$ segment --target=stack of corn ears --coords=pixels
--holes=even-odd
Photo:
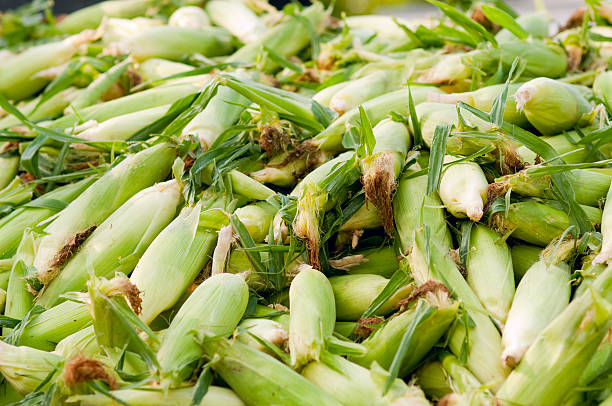
[[[559,31],[545,13],[520,14],[502,2],[462,2],[468,11],[430,0],[441,12],[426,19],[398,19],[380,14],[338,18],[320,3],[276,9],[265,0],[216,0],[202,1],[110,0],[54,20],[48,9],[43,19],[39,4],[2,15],[0,60],[0,405],[314,405],[375,406],[452,405],[612,405],[612,3],[587,1]]]

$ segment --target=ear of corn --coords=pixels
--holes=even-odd
[[[201,204],[191,207],[186,207],[181,212],[155,239],[144,253],[129,280],[142,292],[142,309],[140,313],[141,320],[148,324],[163,311],[173,306],[203,268],[209,260],[217,240],[217,231],[205,225],[201,218],[205,218],[207,225],[217,222],[219,230],[228,220],[226,215],[218,209],[213,209],[201,212]]]
[[[173,12],[168,21],[168,25],[173,26],[184,27],[198,29],[204,29],[211,26],[210,19],[205,11],[196,6],[184,6],[179,8]]]
[[[217,361],[212,366],[216,373],[220,375],[235,393],[248,405],[268,405],[311,406],[324,405],[337,406],[342,404],[302,376],[271,356],[239,342],[235,340],[231,342],[225,339],[219,339],[204,344],[205,350],[209,358],[218,357]]]
[[[95,80],[90,83],[86,89],[79,93],[77,97],[71,102],[68,111],[78,111],[81,109],[92,105],[99,101],[104,95],[120,78],[127,70],[132,62],[129,59],[114,66],[104,73],[99,75]]]
[[[432,279],[444,283],[452,293],[456,297],[463,302],[468,316],[472,321],[469,326],[464,323],[456,323],[449,335],[449,348],[454,355],[466,354],[466,365],[483,384],[488,385],[495,389],[499,387],[504,380],[507,373],[495,355],[501,353],[501,338],[491,319],[486,314],[484,308],[463,277],[452,260],[435,240],[426,238],[425,232],[421,229],[416,232],[415,243],[409,257],[410,270],[418,286],[424,284],[427,280]],[[464,346],[469,342],[467,350]]]
[[[523,355],[541,331],[560,313],[567,307],[570,297],[570,276],[569,267],[563,262],[556,265],[548,265],[545,260],[540,260],[530,268],[523,277],[517,288],[502,336],[502,343],[503,347],[502,360],[506,366],[513,367],[518,365]],[[551,295],[542,295],[542,289],[546,289]]]
[[[365,356],[356,356],[349,359],[365,367],[370,367],[374,361],[385,369],[389,368],[399,348],[407,329],[412,327],[414,320],[418,320],[418,312],[432,312],[432,314],[417,325],[410,342],[410,347],[401,363],[399,376],[404,376],[413,371],[427,353],[447,331],[457,316],[458,304],[451,301],[446,290],[435,289],[425,294],[420,306],[413,305],[407,310],[389,319],[380,329],[376,331],[362,343],[367,349]]]
[[[0,175],[0,190],[1,190],[8,186],[14,178],[17,173],[18,168],[19,164],[19,156],[14,156],[12,157],[0,157],[0,168],[2,171]]]
[[[610,187],[612,181],[612,177],[601,173],[586,169],[577,169],[568,173],[570,181],[574,189],[576,202],[580,204],[597,207],[605,197]],[[554,197],[553,186],[549,176],[531,176],[528,169],[515,174],[509,175],[495,181],[507,183],[512,189],[512,191],[524,196],[536,197],[549,199]]]
[[[610,187],[607,195],[601,222],[602,242],[600,253],[593,259],[593,264],[600,264],[608,261],[612,256],[612,187]]]
[[[234,212],[244,225],[255,242],[260,243],[264,241],[268,234],[270,225],[277,211],[272,205],[266,202],[259,202],[239,208]]]
[[[516,22],[528,33],[535,37],[547,37],[549,34],[549,27],[551,20],[548,14],[544,12],[536,12],[524,14],[516,18]],[[504,42],[508,40],[512,40],[516,38],[511,32],[506,29],[501,29],[496,35],[496,39],[500,42]]]
[[[537,78],[526,83],[517,90],[515,97],[519,110],[523,111],[530,123],[544,135],[553,135],[569,129],[582,122],[589,120],[588,115],[592,110],[591,104],[582,96],[580,92],[571,85],[545,78]]]
[[[145,14],[149,6],[153,4],[152,0],[129,0],[125,1],[109,0],[81,9],[70,14],[63,19],[58,24],[58,29],[64,32],[71,33],[76,33],[89,28],[96,28],[105,17],[111,17],[130,18]]]
[[[32,227],[51,216],[56,212],[52,209],[33,206],[35,207],[22,206],[0,220],[0,258],[7,258],[13,255],[26,228]],[[97,179],[93,176],[73,184],[69,184],[49,192],[43,196],[32,201],[32,205],[36,204],[40,205],[49,199],[53,199],[65,203],[69,203],[76,198]]]
[[[433,400],[438,401],[447,395],[455,391],[454,384],[449,375],[440,362],[436,359],[427,362],[418,369],[415,372],[416,381],[428,397]]]
[[[114,117],[100,123],[93,121],[88,122],[77,128],[75,136],[88,141],[108,142],[109,141],[125,141],[131,136],[143,127],[142,123],[151,122],[155,120],[165,113],[168,109],[170,105],[164,105],[142,110]],[[82,148],[89,148],[87,145]]]
[[[225,30],[209,26],[205,29],[195,29],[186,27],[168,26],[149,27],[137,35],[128,39],[124,44],[136,60],[145,60],[151,58],[160,58],[174,60],[178,60],[194,53],[198,53],[210,57],[228,54],[232,49],[230,41],[231,36]]]
[[[289,334],[283,325],[277,321],[270,319],[262,318],[244,319],[238,326],[238,330],[236,334],[236,340],[264,352],[274,356],[274,352],[261,343],[263,341],[275,346],[282,350],[286,350]],[[244,333],[239,330],[244,328]]]
[[[59,369],[62,363],[63,358],[56,354],[23,346],[17,347],[0,340],[0,373],[19,394],[26,395],[32,392],[41,385],[54,369]]]
[[[405,88],[376,97],[365,102],[361,105],[366,113],[372,125],[375,125],[385,117],[389,111],[394,111],[400,114],[408,115],[408,109],[409,91]],[[333,152],[342,150],[342,138],[346,131],[347,127],[357,126],[360,115],[358,106],[344,113],[335,120],[323,131],[316,136],[313,141],[321,150]],[[415,105],[425,101],[430,93],[441,93],[442,91],[434,87],[421,86],[412,88],[412,95]]]
[[[289,335],[289,348],[292,364],[296,367],[301,367],[313,360],[318,360],[321,352],[325,348],[326,340],[333,334],[336,317],[336,309],[333,290],[331,285],[327,278],[319,271],[304,265],[292,282],[289,290],[290,312]]]
[[[28,287],[28,283],[25,277],[29,276],[29,271],[34,259],[35,248],[34,237],[31,231],[26,230],[24,233],[16,253],[14,257],[11,269],[6,292],[6,300],[4,314],[6,316],[21,320],[29,311],[32,307],[34,297],[31,291]]]
[[[440,199],[436,193],[427,194],[427,176],[409,177],[411,173],[417,172],[418,168],[406,170],[406,176],[399,180],[398,187],[393,203],[395,222],[402,252],[406,253],[412,248],[417,230],[426,224],[432,237],[444,250],[450,250],[452,246],[451,236],[446,224],[445,215]]]
[[[237,61],[244,62],[255,62],[261,55],[263,46],[267,47],[277,54],[286,58],[296,54],[308,45],[310,34],[307,26],[297,18],[291,18],[273,27],[269,28],[255,39],[241,48],[228,58],[228,61],[233,62]],[[316,3],[301,12],[301,17],[307,19],[317,33],[320,31],[323,23],[328,14],[321,3]],[[278,66],[271,61],[266,61],[263,67],[265,71],[272,71]]]
[[[75,234],[83,231],[94,225],[98,225],[133,195],[140,190],[154,183],[163,179],[167,176],[176,155],[172,147],[167,144],[160,144],[127,158],[86,189],[80,196],[71,202],[45,230],[46,235],[39,240],[34,265],[40,272],[44,272],[48,269],[53,258],[60,250]]]
[[[96,394],[76,395],[67,399],[68,402],[78,402],[79,405],[86,406],[113,406],[118,403],[112,398],[118,399],[130,405],[149,406],[172,406],[182,404],[191,404],[194,397],[195,388],[191,387],[172,389],[165,392],[162,390],[140,389],[122,389],[108,392],[114,397],[111,398],[105,394]],[[196,406],[245,406],[244,402],[233,392],[229,389],[210,385],[206,394]]]
[[[478,296],[485,309],[500,323],[504,324],[513,300],[515,289],[512,256],[509,248],[501,236],[487,227],[477,224],[471,231],[469,249],[466,260],[467,280],[474,293]]]
[[[598,75],[593,84],[593,89],[594,93],[604,104],[609,112],[612,111],[612,71],[607,71]]]
[[[54,306],[60,300],[60,296],[66,292],[85,290],[90,268],[96,276],[111,278],[116,271],[126,274],[131,272],[146,249],[157,235],[174,217],[181,197],[177,181],[167,181],[142,190],[132,197],[97,227],[78,252],[66,264],[54,278],[46,279],[48,283],[36,301],[44,307]]]
[[[479,165],[473,162],[464,162],[452,164],[457,158],[447,155],[444,159],[445,163],[451,163],[444,170],[440,182],[439,192],[440,198],[446,207],[448,211],[456,217],[463,217],[467,216],[471,221],[478,221],[482,218],[484,205],[487,199],[488,183],[484,174]]]
[[[579,381],[585,365],[595,352],[610,326],[612,310],[610,300],[612,269],[610,267],[598,277],[589,293],[573,301],[541,332],[524,356],[521,362],[498,391],[497,396],[502,402],[525,404],[558,405],[574,385]]]
[[[486,112],[490,112],[496,97],[503,90],[504,84],[487,86],[476,91],[456,93],[446,94],[434,93],[430,94],[428,101],[432,102],[454,104],[460,101],[475,107]],[[513,124],[521,126],[527,124],[527,120],[523,113],[518,111],[513,95],[522,84],[510,84],[508,88],[508,95],[504,112],[504,120]]]
[[[528,243],[534,244],[542,247],[548,245],[555,238],[561,236],[570,225],[569,217],[564,211],[557,207],[534,200],[527,200],[510,204],[510,205],[507,213],[497,213],[493,221],[502,234],[511,233],[512,237],[519,239]],[[593,224],[600,224],[602,218],[600,209],[585,206],[581,206]]]
[[[193,370],[193,363],[203,355],[203,349],[196,340],[194,333],[214,336],[229,336],[238,324],[246,308],[248,297],[248,288],[243,278],[237,275],[227,274],[217,274],[204,281],[189,297],[181,307],[163,337],[157,356],[160,366],[160,376],[165,387],[179,385]]]
[[[342,321],[357,321],[359,318],[379,295],[390,280],[378,275],[368,274],[349,275],[335,276],[329,278],[330,283],[333,290],[336,306],[336,319]],[[385,315],[389,313],[399,306],[399,302],[411,295],[413,288],[410,284],[401,288],[380,307],[377,315]]]
[[[339,356],[329,354],[325,354],[319,362],[312,362],[301,372],[305,377],[319,387],[333,396],[344,405],[399,405],[403,404],[418,405],[430,405],[420,390],[415,390],[398,379],[394,381],[390,391],[383,396],[383,386],[384,380],[379,378],[383,371],[377,365],[371,370],[353,363]]]
[[[49,68],[60,65],[68,61],[78,50],[80,46],[89,42],[95,39],[95,34],[90,31],[84,31],[80,33],[60,41],[52,42],[32,47],[10,59],[0,67],[0,93],[9,99],[20,100],[30,96],[42,89],[47,83],[47,79],[41,77],[37,77],[36,73]]]
[[[237,2],[220,0],[206,2],[206,12],[210,15],[210,19],[217,25],[226,29],[245,44],[256,41],[266,32],[266,26],[256,14],[241,2]]]
[[[66,301],[41,313],[33,318],[23,329],[19,337],[19,345],[22,345],[47,351],[53,350],[57,344],[67,337],[82,330],[91,324],[91,317],[86,305],[82,303],[70,301]]]
[[[400,173],[411,143],[410,134],[405,124],[386,119],[380,122],[374,127],[373,134],[376,142],[371,155],[362,160],[363,172],[363,181],[366,197],[377,209],[387,233],[392,236],[394,227],[393,221],[392,198],[395,191],[397,179]]]

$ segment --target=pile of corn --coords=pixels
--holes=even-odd
[[[3,32],[0,71],[0,405],[366,405],[612,405],[612,70],[612,4],[590,0],[561,28],[543,12],[519,16],[501,1],[473,3],[466,10],[431,0],[442,12],[428,19],[400,20],[380,15],[334,18],[324,5],[272,7],[264,0],[222,0],[196,1],[120,0],[103,2],[61,18],[41,13],[40,2],[1,16]]]

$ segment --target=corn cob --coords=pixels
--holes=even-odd
[[[292,365],[299,368],[305,365],[310,361],[319,359],[321,351],[325,348],[326,342],[334,331],[334,324],[336,317],[336,308],[334,302],[334,295],[331,284],[322,273],[308,266],[303,266],[291,283],[289,294],[290,307],[289,338],[289,347]]]
[[[69,203],[76,198],[96,180],[96,176],[92,176],[76,183],[63,186],[49,192],[43,196],[32,201],[31,207],[25,206],[16,209],[10,214],[4,217],[0,221],[0,254],[0,258],[7,258],[12,256],[16,250],[22,235],[26,228],[34,226],[54,214],[54,210],[47,208],[35,206],[51,199],[66,203]]]
[[[524,113],[530,123],[544,135],[553,135],[571,128],[577,125],[589,123],[589,114],[594,109],[578,90],[567,84],[545,78],[536,78],[522,85],[514,94],[518,109]]]
[[[40,273],[48,270],[54,257],[60,250],[74,235],[100,223],[133,195],[140,190],[166,177],[176,155],[172,147],[167,144],[160,144],[129,157],[108,172],[93,184],[82,194],[68,205],[49,226],[45,227],[45,234],[39,241],[34,265]]]
[[[58,23],[57,28],[61,31],[69,33],[77,33],[89,28],[96,28],[105,17],[111,17],[130,18],[145,14],[149,6],[154,2],[150,0],[136,0],[120,1],[113,0],[102,2],[79,10],[72,13],[67,16]]]
[[[177,218],[160,233],[146,250],[130,277],[130,281],[143,293],[142,298],[140,317],[147,325],[163,311],[173,306],[203,268],[209,259],[217,239],[216,230],[227,224],[227,218],[223,213],[216,209],[201,212],[201,204],[191,207],[184,208]]]
[[[609,260],[612,255],[612,187],[610,187],[607,195],[601,222],[602,242],[600,253],[593,259],[593,264],[599,264],[610,261]]]
[[[338,406],[342,404],[281,362],[262,352],[241,343],[235,340],[231,342],[225,339],[218,339],[205,344],[205,351],[209,358],[219,357],[212,367],[248,406],[270,406],[274,405],[299,406],[321,405]]]
[[[385,230],[389,235],[393,235],[393,221],[392,198],[396,184],[396,180],[400,173],[410,145],[410,136],[407,128],[404,124],[395,122],[391,120],[383,120],[374,127],[373,132],[376,142],[371,155],[362,160],[363,172],[363,181],[366,197],[377,209],[380,216],[383,220]]]
[[[173,12],[168,21],[168,26],[174,26],[198,29],[204,29],[211,25],[210,19],[205,11],[198,7],[194,6],[185,6],[179,8]]]
[[[58,303],[61,295],[67,292],[85,290],[89,268],[97,276],[110,277],[116,272],[127,274],[131,272],[146,249],[160,231],[174,218],[180,198],[180,191],[177,181],[169,181],[144,189],[133,196],[97,227],[79,250],[53,278],[54,274],[45,274],[46,286],[37,299],[37,303],[47,308]],[[58,272],[57,266],[52,272]]]
[[[200,358],[207,346],[201,347],[193,336],[193,332],[200,334],[215,336],[229,336],[238,324],[246,308],[248,297],[248,288],[242,277],[230,274],[217,274],[204,281],[189,297],[181,307],[163,337],[157,356],[160,366],[159,374],[164,387],[178,386],[193,371],[192,363]],[[203,314],[202,309],[207,309]]]
[[[467,282],[478,297],[486,310],[490,313],[495,320],[504,324],[513,300],[515,289],[512,256],[506,243],[499,234],[482,225],[477,225],[471,230],[469,248],[466,259]]]
[[[224,28],[245,44],[256,41],[265,33],[266,27],[259,17],[245,5],[239,2],[215,0],[206,3],[206,12],[210,15],[210,19],[217,25]]]
[[[336,319],[340,321],[357,321],[359,318],[382,291],[389,281],[385,278],[378,275],[361,274],[357,275],[346,275],[329,277],[329,281],[332,287],[336,304]],[[413,290],[413,286],[407,285],[400,289],[380,307],[376,315],[385,315],[389,313],[399,306],[399,302],[411,295]]]
[[[512,368],[518,365],[523,356],[538,334],[559,314],[567,307],[570,297],[570,275],[569,268],[566,263],[552,264],[547,264],[544,260],[540,260],[529,269],[519,283],[508,317],[502,336],[503,351],[501,356],[504,364]],[[543,287],[552,295],[542,295]]]
[[[497,393],[498,399],[506,404],[520,403],[519,404],[557,405],[578,382],[583,371],[582,367],[590,360],[610,326],[612,310],[610,292],[612,277],[612,267],[608,269],[598,277],[589,293],[577,298],[540,333],[517,368],[513,371]]]
[[[419,316],[419,312],[433,313],[416,326],[416,330],[413,334],[410,349],[401,361],[399,376],[404,376],[413,371],[427,353],[447,331],[457,316],[458,304],[450,299],[448,291],[442,286],[431,282],[424,291],[423,298],[417,299],[421,304],[413,304],[405,311],[388,320],[383,326],[361,343],[368,349],[365,355],[350,357],[350,360],[365,367],[370,367],[374,362],[380,364],[381,368],[389,369],[406,331]]]
[[[88,31],[83,32],[59,41],[32,47],[10,59],[0,67],[0,93],[9,99],[20,100],[29,97],[44,87],[48,80],[35,74],[48,68],[60,65],[68,61],[78,50],[80,46],[89,42],[95,39],[95,33]]]
[[[555,238],[561,236],[566,229],[571,225],[567,214],[558,206],[550,205],[534,200],[526,200],[519,202],[510,204],[507,214],[497,213],[494,218],[494,223],[502,235],[511,232],[512,237],[516,238],[531,244],[542,246],[546,246]],[[596,208],[585,206],[581,206],[589,219],[594,225],[601,224],[602,219],[600,210]]]
[[[186,404],[191,404],[195,390],[192,386],[187,388],[172,389],[165,393],[161,390],[157,389],[122,389],[109,392],[115,399],[119,399],[123,402],[135,406],[170,406]],[[206,406],[245,406],[244,402],[234,393],[230,390],[226,388],[211,385],[208,389],[207,393],[197,405]],[[78,402],[79,405],[86,406],[114,406],[118,404],[116,401],[106,395],[98,394],[90,395],[76,395],[67,399],[68,402]]]
[[[451,164],[445,168],[441,178],[439,190],[440,198],[450,213],[459,218],[467,216],[471,221],[479,221],[482,217],[484,213],[483,211],[487,198],[488,183],[484,174],[479,165],[473,162],[464,162],[452,164],[458,158],[446,155],[443,162]]]
[[[430,404],[420,389],[412,385],[408,385],[399,379],[395,379],[389,392],[383,395],[382,385],[386,378],[386,372],[375,364],[370,370],[346,360],[340,356],[325,354],[320,362],[311,362],[302,372],[305,377],[319,387],[333,396],[344,405],[403,405],[426,406]]]

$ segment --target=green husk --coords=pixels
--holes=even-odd
[[[593,84],[593,91],[596,96],[603,102],[609,112],[612,112],[612,71],[608,71],[602,73],[598,75]]]
[[[15,253],[24,231],[29,227],[33,227],[57,212],[55,209],[42,207],[45,202],[50,203],[57,201],[67,204],[76,198],[94,182],[98,178],[95,176],[91,176],[73,184],[69,184],[55,189],[32,201],[29,206],[22,206],[14,210],[8,215],[0,219],[0,258],[9,258]]]
[[[514,278],[517,284],[530,267],[540,259],[540,253],[542,252],[542,248],[525,244],[518,244],[511,247],[511,251],[514,274]]]
[[[320,353],[325,348],[326,342],[331,336],[334,330],[336,315],[336,307],[334,301],[334,293],[330,283],[323,273],[308,266],[303,266],[291,283],[289,291],[290,312],[289,333],[289,347],[291,358],[291,362],[294,367],[299,368],[314,360],[319,360]]]
[[[344,87],[336,92],[331,98],[329,102],[329,107],[340,115],[365,102],[381,95],[400,88],[401,76],[402,71],[396,70],[380,70],[351,81]]]
[[[95,276],[108,278],[119,272],[129,275],[146,249],[158,234],[175,216],[181,196],[178,182],[174,180],[152,186],[137,193],[99,225],[78,251],[54,277],[60,267],[53,268],[50,274],[45,274],[45,280],[48,282],[36,302],[46,308],[56,304],[61,300],[60,295],[70,291],[85,291],[89,270],[93,269]]]
[[[391,318],[380,328],[361,343],[368,350],[364,356],[351,356],[350,360],[365,367],[370,367],[375,362],[385,369],[389,369],[404,337],[406,329],[410,327],[414,320],[419,317],[418,312],[431,312],[431,315],[418,324],[412,336],[409,349],[402,358],[398,376],[405,377],[414,370],[426,355],[448,330],[457,315],[459,304],[451,300],[448,292],[444,287],[432,285],[432,289],[428,291],[405,311]]]
[[[91,358],[103,351],[96,340],[96,336],[93,325],[91,325],[66,337],[58,342],[53,352],[65,358],[70,358],[77,354],[80,354],[86,357]]]
[[[242,47],[228,58],[228,62],[256,62],[262,54],[263,47],[266,47],[278,55],[287,58],[297,54],[301,50],[308,45],[311,36],[309,23],[316,32],[320,32],[323,28],[323,23],[328,14],[321,3],[315,3],[301,12],[299,17],[293,17],[274,26],[269,28],[256,39]],[[268,71],[272,71],[278,66],[272,61],[267,58],[263,64],[263,70]],[[308,19],[308,25],[304,19]]]
[[[389,281],[387,278],[378,275],[370,274],[357,274],[353,275],[331,276],[329,280],[333,290],[336,306],[336,319],[339,321],[357,321],[383,290]],[[411,295],[414,289],[413,285],[406,285],[402,287],[381,306],[376,313],[376,315],[385,315],[399,307],[399,302]]]
[[[101,223],[120,206],[136,193],[144,188],[164,179],[168,174],[176,155],[174,148],[168,144],[158,144],[139,153],[129,156],[89,187],[77,198],[61,211],[56,219],[44,229],[45,235],[39,240],[34,265],[39,271],[39,275],[48,270],[55,255],[78,233],[85,231],[90,227]]]
[[[231,36],[228,32],[220,28],[210,27],[198,29],[165,25],[150,27],[144,30],[139,34],[128,39],[122,44],[126,47],[132,57],[138,60],[144,60],[152,58],[160,58],[174,60],[179,60],[196,53],[210,57],[226,55],[232,51]]]
[[[454,216],[460,218],[468,217],[471,221],[479,221],[482,217],[484,213],[484,206],[487,200],[488,184],[487,180],[483,171],[477,163],[468,161],[446,166],[443,170],[439,187],[439,195],[447,210]],[[451,163],[461,158],[447,155],[444,158],[444,163]]]
[[[409,89],[401,89],[374,98],[365,102],[361,105],[366,113],[372,125],[375,125],[387,116],[390,110],[406,116],[409,116],[409,107],[407,101],[409,98]],[[358,127],[358,123],[360,119],[360,112],[358,107],[355,107],[334,120],[326,129],[314,137],[313,141],[320,149],[325,151],[336,152],[343,149],[343,136],[347,130],[347,127]],[[425,101],[430,93],[443,93],[437,87],[422,86],[412,88],[412,95],[415,105]]]
[[[471,229],[469,248],[466,259],[467,282],[488,312],[501,324],[505,323],[515,292],[513,265],[511,253],[506,243],[500,235],[483,225],[476,225]]]
[[[563,155],[563,160],[569,164],[584,163],[587,159],[589,152],[587,147],[577,143],[579,142],[581,137],[577,131],[569,131],[558,135],[538,137],[543,141],[544,141],[555,149],[559,155]],[[536,162],[536,158],[537,154],[524,146],[519,146],[515,151],[524,162],[534,165]],[[580,130],[588,134],[587,128]]]
[[[95,80],[90,83],[86,89],[79,93],[77,97],[71,102],[68,111],[79,111],[84,108],[92,105],[99,101],[104,95],[120,78],[127,70],[131,64],[131,60],[128,59],[114,66],[104,73],[98,76]]]
[[[194,364],[203,354],[207,347],[199,345],[194,335],[229,336],[237,326],[246,308],[249,296],[247,284],[241,276],[230,274],[218,274],[212,276],[198,286],[181,307],[163,337],[157,356],[160,366],[159,373],[163,387],[175,387],[193,372]]]
[[[19,347],[8,344],[0,340],[0,372],[2,375],[19,394],[26,395],[34,391],[54,369],[59,369],[64,359],[56,354],[23,346]]]
[[[52,351],[61,340],[83,329],[91,324],[91,316],[85,304],[71,301],[66,301],[41,313],[33,318],[25,327],[20,334],[19,345],[22,345],[47,351]]]
[[[275,207],[264,201],[258,202],[236,209],[235,213],[240,220],[244,225],[254,241],[254,242],[259,243],[263,242],[268,235],[269,228],[277,211]]]
[[[61,20],[56,26],[61,31],[68,33],[77,33],[89,28],[92,29],[97,27],[104,17],[131,18],[144,15],[149,7],[154,4],[154,0],[112,0],[103,2],[83,8],[70,14]]]
[[[256,349],[267,353],[274,356],[274,352],[262,344],[260,340],[262,340],[277,347],[281,350],[286,351],[288,339],[289,335],[284,325],[275,320],[263,318],[253,318],[251,319],[244,319],[238,326],[238,331],[235,335],[237,340]],[[289,316],[284,314],[281,317],[286,320],[287,327],[289,322]],[[245,333],[240,332],[240,329],[244,329]],[[259,338],[258,340],[252,336]]]
[[[400,179],[393,203],[394,211],[394,217],[402,253],[407,253],[412,247],[417,229],[427,225],[432,239],[438,243],[445,252],[452,248],[451,236],[446,224],[444,209],[437,193],[427,194],[427,176],[423,175],[415,177],[409,177],[420,169],[418,165],[405,171],[404,176]]]
[[[502,335],[502,341],[503,351],[501,356],[504,364],[512,368],[518,365],[525,353],[541,331],[545,329],[548,324],[567,307],[570,299],[570,268],[563,262],[556,264],[547,264],[545,260],[540,260],[529,269],[521,280],[517,288]],[[544,290],[547,294],[543,295]]]
[[[608,192],[612,178],[607,175],[587,169],[575,169],[567,172],[571,184],[574,190],[575,198],[577,203],[590,206],[598,207]],[[507,184],[512,188],[512,191],[524,196],[544,198],[551,199],[555,197],[553,189],[552,181],[549,175],[539,176],[530,174],[530,170],[529,169],[497,179],[496,182]]]
[[[328,261],[333,268],[343,270],[350,274],[356,275],[361,274],[373,274],[382,276],[389,279],[399,267],[399,261],[393,247],[389,246],[388,247],[374,248],[364,250],[358,252],[353,255],[348,256],[335,260]]]
[[[389,392],[383,394],[383,386],[389,374],[375,363],[370,370],[353,363],[339,356],[325,353],[319,362],[311,362],[302,372],[305,377],[319,387],[334,397],[344,405],[353,406],[411,405],[413,406],[430,405],[421,390],[412,384],[408,385],[399,379],[395,379]]]
[[[465,364],[483,384],[488,385],[495,390],[501,385],[505,378],[506,372],[498,358],[501,351],[501,336],[480,302],[467,283],[446,251],[442,249],[437,241],[431,237],[427,238],[427,234],[423,229],[419,229],[416,234],[415,243],[409,257],[409,263],[411,271],[416,283],[421,286],[430,279],[444,283],[454,296],[463,302],[464,310],[468,319],[455,323],[449,335],[449,347],[452,353],[461,358],[465,359]]]
[[[73,36],[57,41],[31,47],[5,62],[0,66],[0,93],[9,99],[20,100],[29,97],[43,88],[47,83],[48,79],[35,75],[41,71],[68,62],[73,55],[77,52],[80,46],[95,39],[95,33],[87,30]]]
[[[163,390],[150,388],[122,389],[108,392],[114,397],[132,406],[163,406],[192,405],[195,391],[195,387],[186,387],[184,388],[174,389],[168,390],[166,394]],[[197,405],[204,406],[244,406],[245,404],[236,394],[229,389],[212,385],[207,388],[206,394]],[[77,403],[81,406],[114,406],[118,404],[117,402],[105,394],[89,394],[87,395],[78,395],[68,398],[66,402],[73,403]]]
[[[416,370],[414,374],[416,382],[423,390],[427,396],[433,400],[438,401],[446,395],[455,391],[454,387],[455,387],[454,383],[447,372],[438,360],[433,360],[426,363],[418,369]]]
[[[531,124],[544,135],[553,135],[570,129],[577,125],[589,124],[591,120],[590,114],[594,108],[574,86],[562,82],[540,77],[524,84],[515,92],[515,99],[519,110],[523,112]]]
[[[245,44],[256,41],[266,32],[266,26],[260,18],[244,4],[240,2],[215,0],[206,2],[205,8],[212,21],[218,26],[223,27]]]
[[[570,226],[570,221],[568,216],[559,206],[552,206],[536,200],[527,200],[510,204],[507,213],[496,213],[492,221],[503,236],[509,232],[513,238],[519,239],[528,243],[544,247],[549,244],[552,240],[562,235],[565,230]],[[594,226],[601,223],[601,210],[591,207],[585,206],[581,206]]]
[[[509,376],[496,395],[504,404],[547,405],[558,405],[562,400],[578,383],[586,365],[592,357],[606,334],[612,321],[612,305],[610,304],[612,288],[612,267],[608,267],[606,271],[599,276],[588,293],[574,300],[538,336],[519,365]]]
[[[27,230],[24,233],[14,258],[6,291],[6,299],[4,315],[16,319],[21,320],[32,308],[34,297],[28,286],[26,279],[35,254],[34,239],[31,231]]]
[[[205,351],[209,358],[219,357],[211,366],[214,370],[248,406],[271,406],[275,405],[294,406],[341,406],[339,402],[287,366],[271,356],[235,340],[219,339],[204,343]]]
[[[190,207],[186,207],[181,212],[153,241],[144,253],[129,279],[143,294],[140,315],[140,319],[147,324],[154,320],[160,313],[174,305],[208,262],[213,251],[217,240],[217,231],[228,222],[227,216],[220,210],[214,209],[201,212],[201,204]]]

